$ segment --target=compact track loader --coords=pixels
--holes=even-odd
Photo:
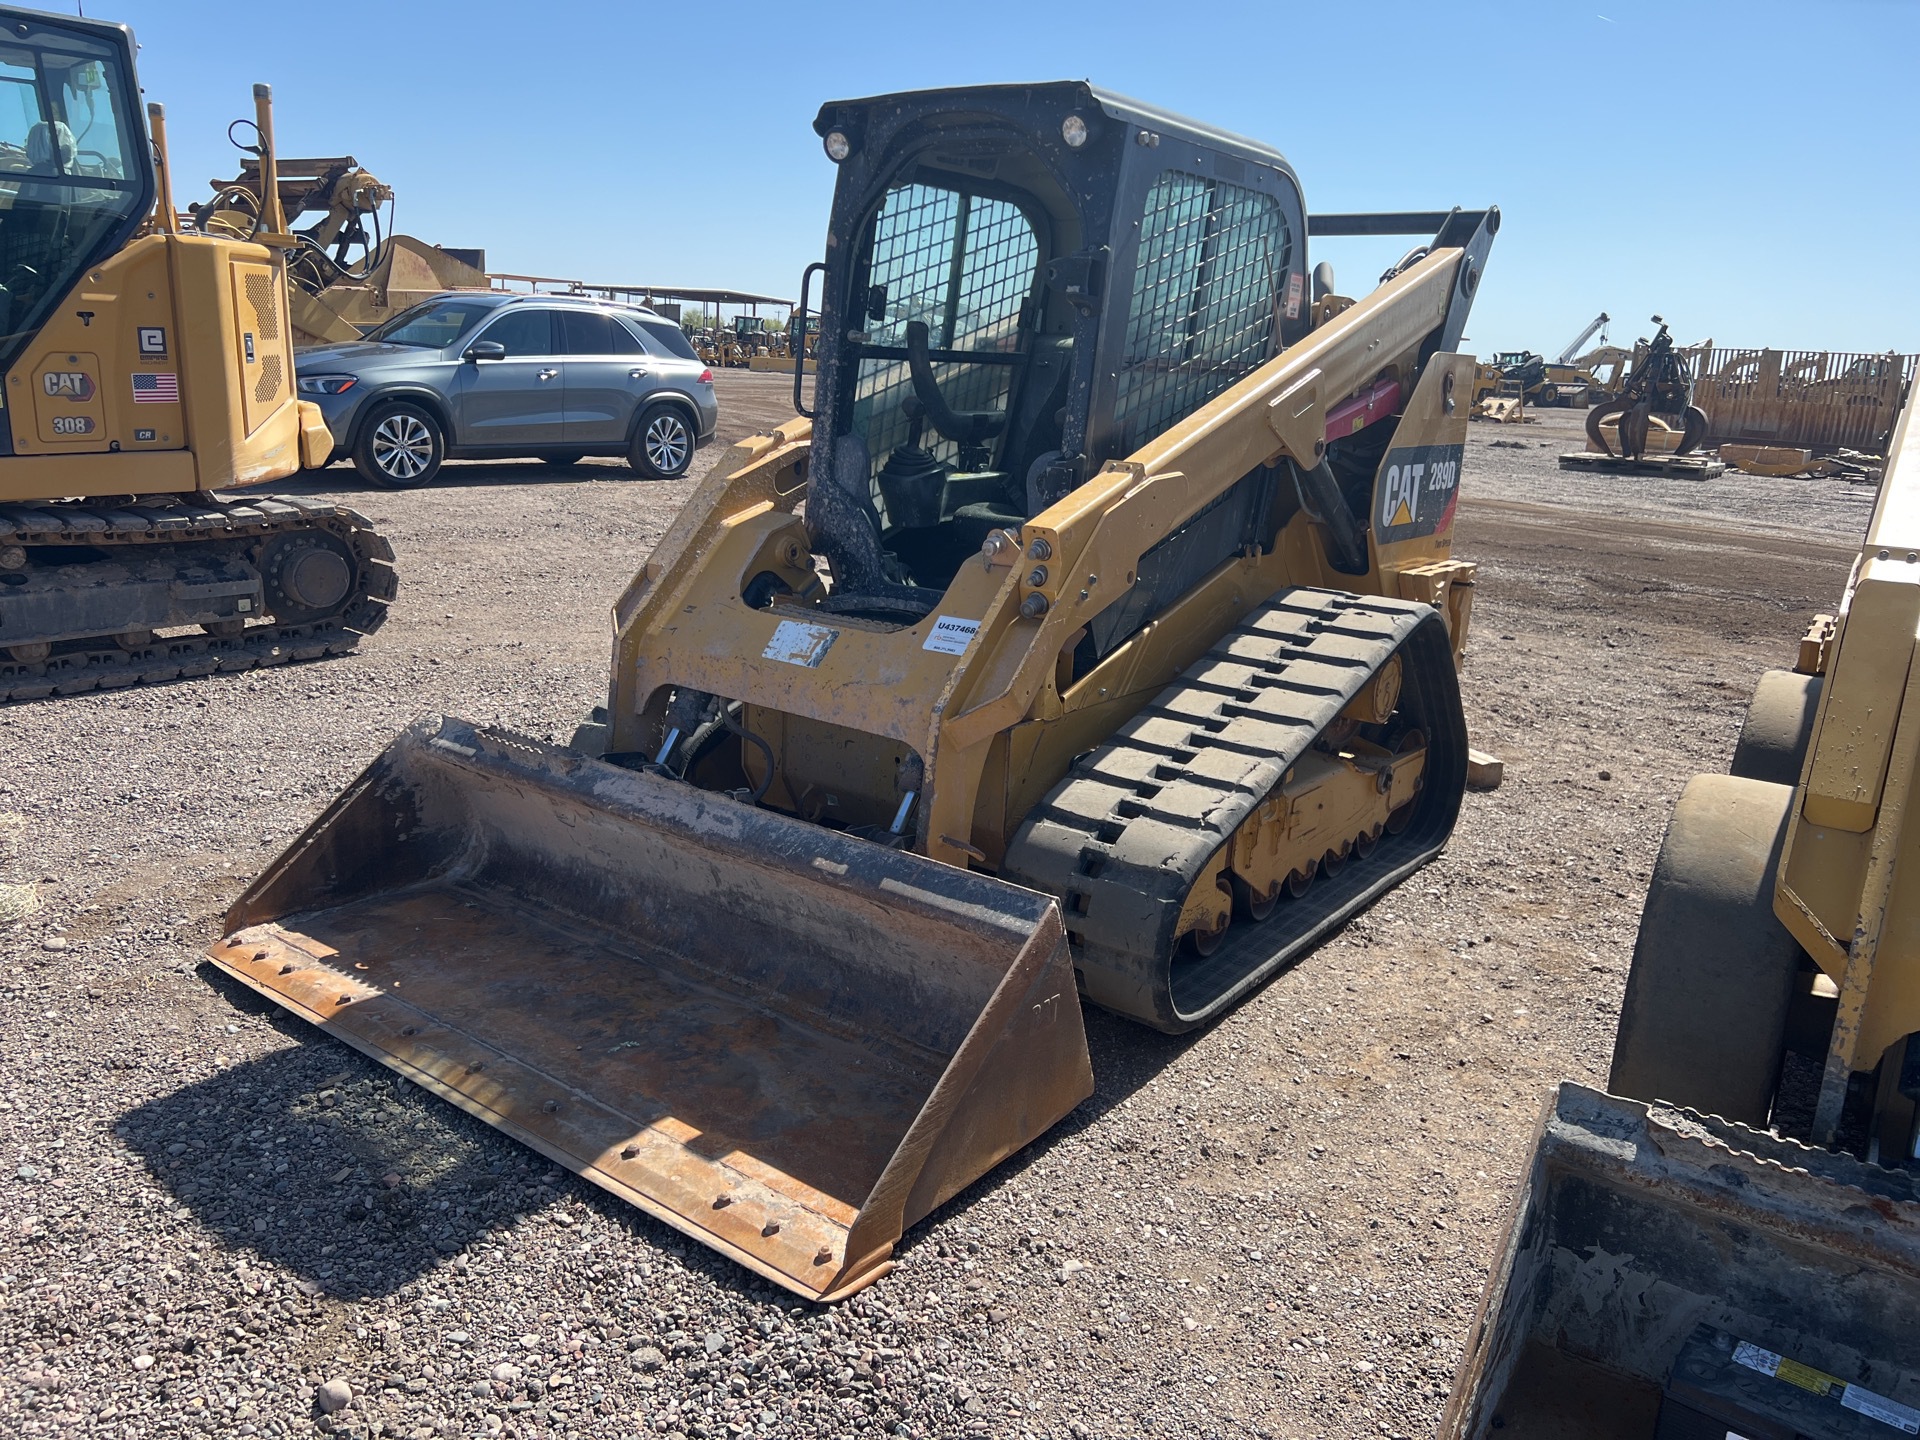
[[[291,241],[276,203],[250,240],[181,233],[167,190],[161,107],[140,111],[132,37],[125,27],[0,6],[0,701],[64,694],[343,653],[382,623],[395,587],[391,548],[360,515],[328,501],[220,494],[228,487],[265,484],[326,460],[333,444],[317,406],[297,400],[284,260]],[[254,88],[262,166],[273,173],[270,94]]]
[[[617,602],[608,705],[567,750],[443,718],[406,733],[235,905],[213,959],[231,974],[581,1173],[799,1293],[832,1299],[882,1274],[903,1229],[1059,1120],[1093,1089],[1078,996],[1169,1032],[1206,1023],[1441,850],[1457,817],[1468,759],[1456,670],[1466,638],[1474,566],[1449,554],[1474,362],[1457,349],[1499,212],[1307,217],[1295,175],[1277,152],[1076,83],[905,93],[825,106],[815,125],[838,172],[823,274],[815,408],[718,463]],[[1308,234],[1428,234],[1364,299],[1308,298]]]
[[[1727,775],[1695,775],[1680,797],[1653,874],[1624,999],[1607,1095],[1568,1084],[1548,1113],[1457,1384],[1444,1435],[1775,1436],[1835,1440],[1920,1434],[1920,963],[1920,887],[1905,819],[1920,741],[1916,636],[1920,634],[1920,428],[1910,404],[1898,427],[1869,529],[1836,616],[1817,616],[1792,671],[1769,671],[1760,682]]]

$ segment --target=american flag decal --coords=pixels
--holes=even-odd
[[[133,373],[132,378],[133,397],[136,403],[163,403],[174,404],[180,402],[177,375],[173,373]]]

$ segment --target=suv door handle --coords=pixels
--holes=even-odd
[[[556,377],[560,372],[556,369],[543,369],[538,372],[538,379],[544,381]]]
[[[641,379],[649,377],[650,373],[649,369],[644,368],[634,368],[629,371],[629,378],[637,379]]]

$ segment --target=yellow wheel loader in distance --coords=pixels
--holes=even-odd
[[[816,413],[734,447],[703,482],[617,603],[608,705],[566,750],[442,718],[405,733],[235,905],[213,959],[238,978],[573,1169],[802,1295],[835,1299],[883,1274],[903,1229],[1055,1124],[1093,1089],[1077,989],[1094,1002],[1170,1032],[1206,1023],[1441,850],[1458,814],[1468,757],[1456,671],[1468,624],[1473,566],[1449,555],[1474,360],[1456,352],[1498,211],[1307,218],[1294,174],[1276,151],[1075,83],[940,90],[828,104],[815,123],[838,173],[823,271]],[[1358,303],[1308,310],[1308,232],[1430,235]]]
[[[151,137],[139,104],[132,38],[126,27],[0,7],[0,505],[0,699],[33,698],[342,653],[380,624],[394,589],[390,549],[361,516],[329,502],[216,494],[281,478],[326,459],[332,443],[316,406],[297,400],[284,266],[289,237],[274,205],[251,240],[180,234],[165,181],[163,116],[153,105]],[[272,170],[270,95],[255,87],[263,163]]]

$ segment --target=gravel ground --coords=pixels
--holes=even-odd
[[[421,494],[365,492],[344,467],[307,483],[376,517],[399,551],[402,592],[391,623],[353,659],[0,710],[0,805],[27,815],[26,843],[0,881],[37,880],[44,908],[0,935],[0,1429],[10,1435],[686,1436],[1412,1436],[1433,1428],[1540,1110],[1556,1078],[1602,1079],[1643,887],[1673,799],[1688,772],[1724,766],[1759,670],[1788,662],[1807,616],[1835,601],[1870,498],[1842,482],[1610,480],[1557,470],[1576,418],[1556,415],[1537,427],[1474,427],[1457,552],[1483,562],[1465,690],[1476,743],[1508,761],[1506,786],[1470,801],[1450,852],[1206,1034],[1176,1040],[1090,1013],[1097,1094],[1062,1126],[907,1236],[895,1274],[832,1311],[803,1305],[220,979],[198,956],[227,901],[412,717],[438,709],[562,740],[603,689],[608,605],[693,484],[645,485],[615,466],[460,465]],[[723,376],[723,426],[740,435],[780,414],[778,377]]]

